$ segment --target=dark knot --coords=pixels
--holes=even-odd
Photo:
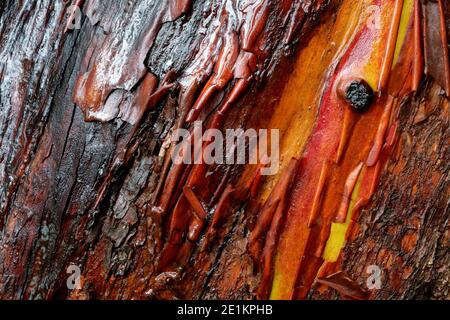
[[[360,80],[355,80],[351,82],[349,86],[345,90],[345,98],[349,103],[355,111],[361,113],[366,112],[372,103],[374,98],[374,93],[372,89],[366,81],[358,79]]]

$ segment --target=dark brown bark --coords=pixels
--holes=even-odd
[[[449,103],[441,88],[432,81],[425,81],[419,95],[405,102],[401,109],[400,118],[401,135],[397,147],[382,176],[377,193],[370,207],[362,211],[359,218],[359,227],[354,230],[351,241],[346,247],[342,258],[344,270],[364,287],[368,276],[366,268],[372,265],[381,267],[381,289],[373,291],[373,297],[379,299],[449,299],[449,256],[448,252],[449,236],[449,162],[450,151],[448,142],[450,137],[449,116]],[[340,296],[335,292],[331,291],[314,290],[311,294],[313,298],[331,298]]]

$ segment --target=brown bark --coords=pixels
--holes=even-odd
[[[366,282],[367,276],[366,270],[368,266],[375,265],[381,268],[382,289],[373,291],[374,298],[381,299],[449,299],[449,257],[448,253],[449,233],[449,154],[449,104],[441,88],[432,81],[428,81],[423,84],[420,95],[405,102],[400,112],[400,121],[401,135],[396,149],[383,174],[372,204],[360,214],[358,221],[359,227],[354,230],[351,242],[346,245],[342,258],[343,269],[363,286]],[[317,287],[310,295],[314,298],[330,298],[338,296],[336,292]]]
[[[217,120],[223,128],[265,128],[273,114],[292,69],[316,27],[333,19],[342,1],[316,0],[307,5],[300,1],[258,1],[262,6],[254,9],[260,14],[252,24],[249,17],[219,15],[226,0],[196,1],[171,1],[178,6],[168,6],[161,0],[79,2],[83,12],[82,29],[65,32],[68,5],[61,1],[1,1],[0,13],[0,298],[7,299],[93,299],[174,299],[255,299],[264,271],[249,251],[250,234],[263,204],[238,182],[249,173],[241,166],[213,166],[201,169],[183,167],[177,177],[175,167],[166,165],[166,143],[170,132],[196,115],[211,125],[217,111],[228,104],[225,118]],[[401,134],[394,153],[383,172],[373,203],[360,214],[358,224],[340,259],[344,270],[361,284],[365,283],[365,266],[378,264],[383,270],[383,288],[370,296],[374,298],[429,298],[448,299],[449,139],[448,101],[442,89],[430,78],[421,85],[419,94],[403,103],[399,117]],[[207,225],[198,239],[172,244],[175,240],[173,225],[191,225],[192,207],[181,194],[187,179],[193,180],[192,189],[208,212]],[[69,291],[66,285],[67,266],[77,264],[82,270],[82,290]],[[315,284],[309,294],[310,298],[337,298],[342,297],[331,289]],[[203,105],[194,103],[210,83],[214,91]],[[223,43],[213,42],[216,23],[223,26],[218,33]],[[199,182],[190,173],[204,174],[207,169],[211,174]],[[227,73],[232,65],[240,65],[243,71]],[[121,66],[117,52],[124,55],[126,66]],[[198,107],[194,115],[188,112],[193,105]],[[225,66],[222,74],[213,66]],[[88,80],[84,85],[80,79],[84,74]],[[199,53],[205,53],[206,60],[199,59]],[[215,218],[218,225],[209,228]]]

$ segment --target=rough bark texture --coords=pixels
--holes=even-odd
[[[255,299],[264,272],[249,252],[249,236],[263,204],[239,183],[247,173],[242,166],[212,166],[206,169],[209,177],[200,182],[194,178],[197,168],[183,168],[176,177],[176,168],[166,165],[169,132],[198,116],[213,127],[216,120],[221,127],[266,127],[286,83],[285,75],[290,72],[316,26],[333,19],[342,1],[257,1],[253,9],[222,9],[232,0],[186,1],[142,0],[138,1],[79,1],[83,14],[81,29],[65,32],[68,2],[49,0],[7,1],[0,4],[0,299],[93,299],[120,299]],[[416,96],[403,103],[399,117],[399,139],[392,157],[385,168],[373,202],[360,213],[358,223],[340,258],[342,269],[363,285],[366,265],[378,265],[383,268],[383,288],[372,294],[372,298],[449,298],[449,154],[448,97],[431,78],[424,82]],[[228,187],[237,190],[225,209],[219,227],[205,229],[198,239],[176,244],[173,225],[179,222],[193,226],[192,210],[180,194],[187,179],[198,194],[211,219]],[[71,291],[66,287],[67,267],[73,263],[81,267],[83,289]],[[309,294],[310,298],[340,298],[335,291],[315,284]],[[227,117],[217,120],[214,116],[224,105]],[[162,188],[160,184],[168,180],[176,185]],[[189,217],[176,218],[177,212]]]
[[[450,191],[449,178],[449,147],[450,131],[448,101],[443,94],[442,89],[431,82],[426,82],[420,95],[402,108],[400,117],[402,132],[397,153],[390,162],[381,180],[378,192],[371,207],[361,217],[361,230],[354,235],[355,239],[346,249],[343,259],[348,270],[355,273],[364,264],[378,265],[384,269],[385,285],[375,296],[381,299],[395,298],[400,299],[425,299],[430,298],[449,299],[450,295],[448,283],[450,258],[448,253],[449,237],[449,197]]]
[[[378,191],[370,207],[363,211],[358,219],[359,227],[351,234],[352,241],[346,245],[342,259],[343,269],[363,286],[367,279],[367,266],[375,265],[381,268],[382,288],[373,292],[375,299],[449,299],[449,256],[448,252],[449,238],[449,154],[449,104],[441,88],[429,80],[423,84],[420,95],[406,102],[400,112],[401,135],[395,152],[382,175]],[[311,293],[311,297],[328,299],[339,297],[335,292],[318,287]]]

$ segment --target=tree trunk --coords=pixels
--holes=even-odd
[[[5,299],[302,299],[306,298],[449,299],[449,253],[449,104],[450,78],[447,36],[450,29],[450,9],[445,1],[394,1],[383,4],[369,0],[256,1],[208,0],[75,1],[49,0],[11,1],[0,2],[0,298]],[[281,166],[276,176],[260,176],[260,165],[174,164],[172,158],[174,145],[170,134],[179,127],[193,130],[195,120],[202,121],[203,129],[279,129]],[[372,104],[362,113],[354,111],[334,93],[348,79],[363,83],[360,78],[375,91]],[[380,268],[381,288],[368,288],[368,266]],[[69,287],[71,264],[80,269],[80,287]],[[366,26],[375,18],[375,29]],[[366,15],[375,8],[375,17]]]

